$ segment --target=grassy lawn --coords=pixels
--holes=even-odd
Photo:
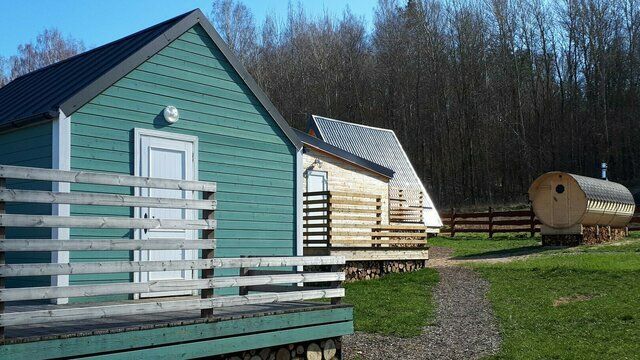
[[[640,359],[640,244],[640,240],[629,240],[622,245],[587,246],[546,253],[526,260],[503,264],[476,264],[472,265],[491,283],[489,298],[500,321],[504,341],[502,350],[496,359]]]
[[[438,283],[438,273],[432,269],[424,269],[416,272],[385,275],[383,278],[346,284],[346,295],[345,302],[354,305],[354,320],[355,330],[360,331],[405,337],[416,336],[421,334],[423,327],[427,325],[434,314],[435,307],[432,301],[432,288]]]
[[[457,235],[453,238],[446,236],[441,236],[430,238],[428,242],[430,246],[439,246],[448,247],[454,249],[454,256],[459,257],[464,257],[488,255],[507,255],[511,253],[534,251],[540,249],[540,237],[531,238],[527,233],[509,235],[497,234],[490,240],[486,234],[467,234]]]

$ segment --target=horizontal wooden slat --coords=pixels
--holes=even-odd
[[[529,217],[532,215],[532,211],[528,210],[516,210],[512,211],[494,211],[493,214],[494,217]]]
[[[331,265],[344,263],[344,259],[332,257],[271,257],[269,258],[223,258],[192,260],[148,261],[123,261],[101,262],[57,263],[11,264],[0,267],[0,276],[8,277],[25,276],[58,275],[108,273],[123,273],[157,271],[194,270],[217,268],[223,268],[285,266],[314,265]]]
[[[331,191],[330,194],[334,197],[344,197],[353,198],[374,199],[382,197],[380,195],[376,195],[360,193],[347,192]]]
[[[326,228],[327,226],[327,224],[325,223],[320,223],[318,224],[303,224],[303,228]]]
[[[213,239],[194,240],[176,239],[154,239],[142,240],[120,239],[106,239],[98,240],[94,239],[78,240],[27,239],[8,239],[6,240],[0,240],[0,250],[14,252],[37,251],[62,251],[85,250],[105,251],[114,250],[188,250],[215,249],[217,242]]]
[[[530,225],[532,220],[528,219],[522,219],[520,220],[495,220],[493,221],[493,225],[500,226],[500,225],[505,226],[509,226],[509,225],[513,226],[522,225]],[[538,224],[539,222],[534,220],[534,224]]]
[[[382,203],[378,201],[367,201],[351,200],[335,199],[333,198],[329,200],[330,204],[337,205],[352,205],[371,206],[381,206]]]
[[[329,200],[321,199],[319,200],[304,200],[303,203],[305,205],[322,204],[326,204],[328,201]]]
[[[457,225],[489,225],[489,221],[487,220],[456,220],[455,223]],[[454,222],[449,221],[446,221],[442,222],[446,225],[450,225]]]
[[[322,191],[318,192],[304,192],[303,195],[306,196],[325,196],[330,194],[330,192],[328,191]]]
[[[358,232],[343,232],[333,231],[329,234],[332,236],[363,236],[386,237],[423,237],[427,235],[423,233],[412,233],[390,232],[364,232],[366,231]]]
[[[187,230],[210,229],[215,229],[216,224],[216,220],[205,220],[195,219],[191,220],[128,218],[124,217],[95,217],[32,215],[0,214],[0,226],[11,227],[34,227],[53,228],[58,227],[81,228],[106,228],[145,229],[183,229]]]
[[[329,232],[327,231],[313,231],[309,232],[303,232],[303,235],[306,236],[325,236],[329,235]]]
[[[114,305],[44,310],[0,314],[0,326],[8,326],[45,323],[59,321],[70,321],[88,319],[104,318],[112,316],[124,316],[179,311],[183,311],[210,308],[280,302],[287,301],[299,301],[324,298],[335,298],[344,297],[344,288],[301,291],[294,291],[286,293],[270,293],[252,294],[241,296],[232,296],[216,297],[209,299],[197,299],[169,301],[144,302]]]
[[[329,209],[327,207],[317,208],[305,208],[307,207],[303,208],[303,212],[308,213],[323,212],[327,212]]]
[[[333,209],[332,207],[332,212],[350,213],[355,214],[381,214],[383,210],[377,209],[366,209],[358,208],[354,209],[346,208],[338,208],[334,207]]]
[[[366,240],[358,240],[336,239],[331,239],[331,246],[338,245],[349,245],[354,246],[356,245],[361,246],[366,245],[389,244],[394,244],[398,245],[402,244],[421,245],[426,245],[426,240],[416,240],[398,239],[394,239]]]
[[[325,282],[342,281],[346,278],[344,272],[326,272],[324,273],[304,273],[273,275],[220,277],[209,279],[181,280],[168,280],[134,283],[118,283],[83,285],[51,287],[36,287],[22,288],[0,289],[0,302],[39,300],[66,297],[80,297],[125,294],[142,293],[188,291],[213,288],[223,288],[275,284],[285,284],[311,282]]]
[[[313,215],[311,216],[305,216],[304,215],[303,220],[326,220],[330,217],[327,215]]]
[[[330,216],[331,220],[352,221],[369,221],[373,222],[378,221],[381,219],[379,217],[365,216],[342,215],[338,214],[331,214]]]
[[[136,176],[105,173],[77,171],[68,171],[15,166],[0,165],[0,178],[4,178],[47,181],[77,183],[83,183],[103,185],[113,185],[128,186],[148,188],[157,188],[181,190],[216,192],[216,184],[209,182],[166,179],[140,177]]]
[[[171,208],[190,209],[215,210],[216,206],[216,200],[198,200],[136,196],[113,194],[85,193],[65,193],[45,191],[19,190],[7,189],[9,190],[0,190],[0,201],[11,202],[40,203],[63,204],[90,205],[101,205],[135,207]]]

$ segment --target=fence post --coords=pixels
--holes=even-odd
[[[339,265],[335,264],[331,266],[331,272],[337,272],[344,271],[344,269]],[[341,303],[342,302],[342,298],[332,298],[331,300],[331,304],[336,305]],[[340,281],[336,281],[331,283],[331,288],[339,288],[342,282]]]
[[[239,276],[248,276],[249,274],[249,268],[244,267],[240,267],[239,270]],[[239,295],[248,295],[248,287],[242,286],[240,287],[239,288]],[[239,256],[242,258],[246,258],[248,256],[244,255]]]
[[[213,298],[214,294],[214,288],[201,289],[201,299],[209,299]],[[213,249],[202,249],[202,259],[214,259],[215,250]],[[214,276],[214,269],[213,268],[209,269],[202,269],[202,279],[212,279]],[[204,239],[214,239],[215,234],[215,230],[209,229],[202,231]],[[213,308],[206,308],[201,310],[201,317],[209,317],[213,316]],[[203,219],[214,219],[214,210],[203,210]],[[214,200],[215,196],[215,192],[203,192],[203,198],[206,200]]]
[[[0,266],[5,266],[6,256],[4,251],[0,251]],[[5,334],[4,327],[0,327],[0,344],[4,344]],[[6,179],[0,177],[0,190],[4,190],[6,187]],[[5,240],[5,233],[6,229],[2,226],[0,226],[0,240]],[[6,210],[4,201],[0,201],[0,214],[5,214]],[[5,278],[0,276],[0,289],[5,289]],[[5,306],[4,302],[0,301],[0,314],[4,314]]]
[[[533,208],[531,205],[530,210],[530,237],[534,237],[535,235],[535,225],[536,227],[535,220],[535,214],[533,210]]]
[[[456,216],[456,212],[455,208],[452,208],[451,211],[451,231],[450,236],[453,237],[455,236],[455,228],[456,220],[455,222]]]
[[[376,228],[375,232],[379,232],[380,231],[380,227],[382,224],[382,206],[381,197],[376,197],[375,199],[376,205],[375,210],[376,208]],[[374,240],[378,240],[382,237],[376,236],[372,236],[371,239]],[[381,247],[381,244],[373,244],[370,246],[375,247]]]
[[[492,207],[489,207],[488,209],[489,227],[489,238],[492,238],[493,236],[493,211]]]
[[[330,191],[328,191],[326,196],[327,214],[326,218],[327,230],[326,240],[327,248],[331,248],[332,232],[332,225],[331,227],[332,219],[332,201],[331,203],[332,196]]]

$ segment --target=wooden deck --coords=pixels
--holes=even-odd
[[[45,324],[22,325],[8,328],[5,334],[5,345],[38,341],[127,332],[207,323],[294,313],[333,309],[334,308],[349,308],[345,305],[333,305],[321,302],[284,302],[280,303],[238,306],[216,309],[213,317],[207,318],[201,318],[199,309],[184,311],[124,316],[107,317],[90,321],[83,320],[67,321]],[[126,302],[104,302],[100,303],[92,303],[68,305],[36,304],[18,304],[8,305],[5,309],[5,313],[40,310],[48,310],[96,306],[104,306],[121,304]],[[143,299],[135,302],[155,302],[159,299]],[[169,301],[173,298],[163,298],[162,301]]]

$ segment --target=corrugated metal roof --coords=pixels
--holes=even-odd
[[[360,167],[379,174],[390,179],[394,176],[394,171],[390,169],[358,156],[342,149],[327,143],[318,138],[314,137],[295,129],[293,129],[295,133],[303,144],[310,146],[335,156],[356,165]]]
[[[312,115],[309,124],[309,129],[314,131],[319,138],[328,143],[363,158],[391,169],[395,172],[394,176],[390,181],[390,186],[404,189],[422,191],[424,195],[424,206],[431,209],[425,215],[427,226],[442,226],[441,221],[429,196],[419,177],[418,177],[394,132],[391,130],[350,123],[334,119]]]
[[[171,27],[191,13],[189,12],[176,17],[126,37],[32,72],[17,78],[0,89],[0,125],[32,117],[57,111],[64,102],[132,55],[154,39],[161,35]]]
[[[632,194],[624,185],[610,181],[594,178],[571,174],[568,174],[574,178],[585,193],[587,199],[608,202],[612,202],[631,205],[636,205]]]

